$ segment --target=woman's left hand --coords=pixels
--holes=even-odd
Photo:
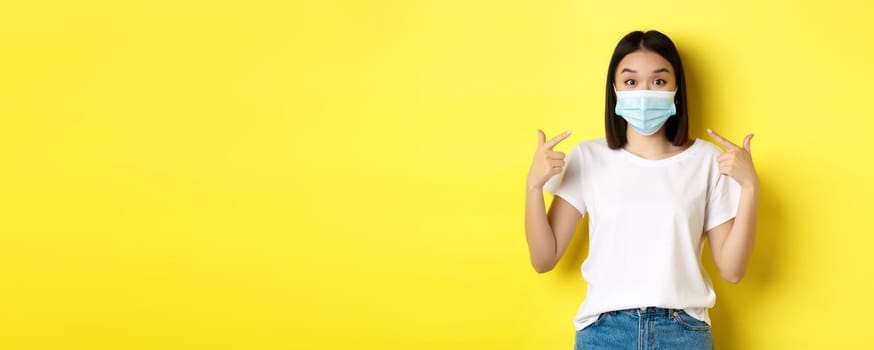
[[[718,165],[721,173],[731,176],[744,188],[758,188],[759,180],[753,165],[750,149],[750,141],[753,136],[753,133],[746,136],[743,143],[743,148],[727,140],[711,129],[707,129],[708,133],[717,141],[725,147],[726,151],[718,157]]]

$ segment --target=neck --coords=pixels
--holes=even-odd
[[[629,124],[626,131],[627,143],[624,148],[629,152],[647,159],[661,159],[666,158],[686,148],[685,146],[675,146],[665,137],[665,129],[662,128],[654,134],[650,135],[643,135],[634,130]]]

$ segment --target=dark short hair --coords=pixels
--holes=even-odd
[[[664,126],[666,138],[675,146],[681,146],[688,142],[688,121],[685,78],[679,53],[671,39],[660,32],[653,30],[646,31],[635,31],[627,34],[620,40],[615,49],[609,64],[606,85],[606,101],[605,118],[606,138],[608,145],[611,149],[619,149],[627,144],[627,121],[615,114],[616,96],[614,90],[614,83],[616,71],[619,63],[627,54],[640,50],[647,50],[657,53],[670,62],[674,70],[677,86],[677,92],[675,96],[675,101],[677,112],[674,116],[669,117]]]

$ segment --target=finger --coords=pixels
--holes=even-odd
[[[565,162],[562,160],[550,160],[550,165],[553,167],[563,167]]]
[[[749,152],[750,150],[751,152],[750,143],[750,142],[754,134],[750,134],[746,136],[744,140],[744,146],[743,148]]]
[[[732,152],[734,151],[726,151],[716,158],[718,162],[733,161],[737,158],[737,155]]]
[[[717,157],[717,162],[721,163],[734,161],[737,157],[737,155],[731,150],[724,152]]]
[[[538,133],[538,145],[541,145],[545,143],[545,135],[542,130],[538,129],[537,131]]]
[[[551,159],[563,159],[565,158],[565,154],[562,152],[552,152],[548,153],[548,158]]]
[[[721,144],[728,149],[731,148],[739,148],[738,146],[731,142],[727,140],[717,133],[711,129],[708,128],[707,130],[710,135]]]
[[[568,130],[563,133],[559,135],[548,141],[545,145],[546,147],[550,149],[566,138],[571,134],[571,130]]]

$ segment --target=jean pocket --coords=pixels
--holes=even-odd
[[[690,315],[684,310],[676,310],[672,312],[672,318],[682,326],[686,329],[696,331],[707,332],[711,330],[711,326],[706,322],[698,319]]]
[[[603,312],[599,314],[596,320],[586,327],[593,327],[598,325],[602,323],[609,314],[609,312]]]

